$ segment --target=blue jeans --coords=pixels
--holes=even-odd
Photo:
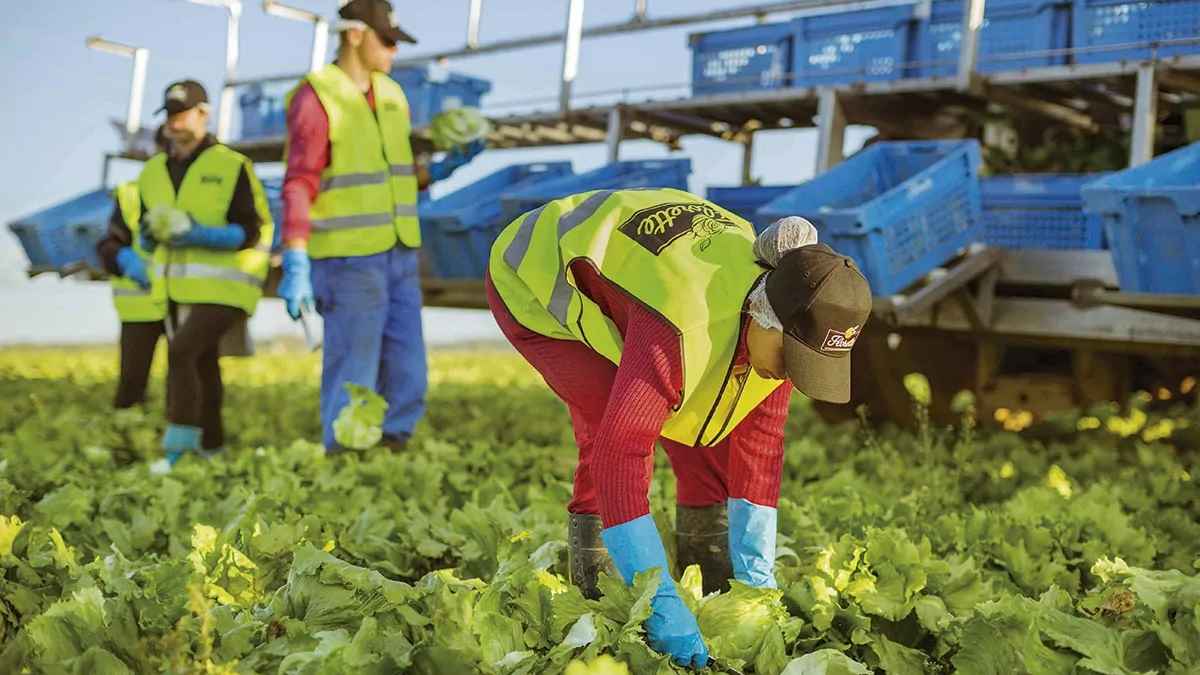
[[[427,382],[427,366],[421,319],[422,296],[420,287],[418,250],[398,246],[388,251],[370,256],[320,259],[312,261],[312,280],[317,311],[324,317],[324,346],[321,388],[321,415],[325,448],[337,448],[332,424],[350,399],[344,384],[351,383],[373,388],[386,399],[388,408],[383,427],[384,435],[407,436],[424,413]]]

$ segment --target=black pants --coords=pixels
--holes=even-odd
[[[218,357],[220,340],[224,333],[239,320],[246,316],[242,310],[224,305],[192,304],[185,320],[176,323],[173,336],[169,343],[169,364],[167,390],[168,420],[171,424],[199,427],[203,430],[202,445],[203,449],[216,449],[225,443],[222,416],[223,388]],[[178,308],[173,304],[172,311],[175,316]]]
[[[120,409],[127,408],[144,403],[152,361],[158,340],[164,334],[164,324],[160,321],[155,322],[122,322],[119,341],[120,355],[117,389],[114,401],[114,407]]]

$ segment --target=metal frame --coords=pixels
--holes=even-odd
[[[310,56],[310,71],[315,71],[323,67],[328,48],[328,42],[330,30],[330,24],[322,15],[306,10],[289,6],[276,0],[263,0],[262,7],[265,13],[281,18],[313,24],[313,33]],[[482,0],[475,0],[476,4]]]
[[[132,70],[125,124],[126,142],[130,142],[141,130],[141,117],[150,51],[146,48],[132,46],[108,40],[97,35],[86,38],[85,44],[88,48],[132,59]]]
[[[221,8],[226,11],[227,20],[225,60],[225,83],[222,88],[219,100],[217,122],[217,139],[227,143],[230,139],[234,99],[234,82],[236,82],[239,59],[240,33],[240,20],[243,8],[241,0],[186,0],[194,4]]]

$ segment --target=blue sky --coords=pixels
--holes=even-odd
[[[0,109],[0,134],[9,159],[0,164],[0,224],[99,186],[102,153],[117,148],[117,135],[110,120],[124,118],[131,61],[85,48],[84,39],[91,34],[151,49],[143,119],[152,124],[165,84],[189,76],[204,82],[214,99],[222,81],[225,23],[223,10],[190,4],[182,0],[41,0],[14,4],[0,27],[0,78],[9,96]],[[718,24],[584,40],[577,93],[671,84],[658,97],[682,95],[691,72],[687,33],[722,26]],[[493,88],[484,105],[553,97],[557,94],[561,47],[551,46],[450,61],[449,69],[492,80]],[[258,1],[247,1],[242,22],[240,75],[245,76],[299,72],[307,66],[311,31],[307,25],[264,15]],[[465,41],[467,0],[424,2],[395,0],[398,21],[422,44],[401,48],[400,57],[461,45]],[[565,0],[484,0],[482,41],[560,30],[565,22]],[[810,130],[761,134],[753,172],[767,183],[794,183],[810,177],[814,163],[815,134]],[[0,235],[0,310],[18,311],[15,298],[73,298],[81,284],[50,279],[24,280],[24,256],[5,226]],[[454,189],[510,163],[559,159],[572,160],[578,172],[604,163],[604,147],[590,146],[488,152],[434,192]],[[737,184],[741,159],[739,147],[717,140],[689,137],[680,155],[693,159],[692,190],[702,194],[705,186]],[[718,0],[649,0],[650,14],[664,16],[744,4]],[[633,0],[592,0],[587,3],[586,25],[628,19]],[[661,145],[639,142],[623,145],[622,159],[661,157],[669,154]],[[334,16],[337,0],[292,0],[291,4]],[[41,320],[47,335],[62,333],[53,311]],[[138,165],[127,163],[116,168],[114,179],[133,178]],[[861,143],[863,130],[851,130],[848,144]],[[260,166],[264,176],[279,172],[279,166]],[[78,293],[81,302],[94,302],[95,293]],[[40,332],[29,327],[21,335],[36,337]],[[87,321],[111,321],[98,316]]]

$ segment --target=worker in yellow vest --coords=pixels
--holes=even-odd
[[[504,334],[568,406],[580,455],[568,520],[569,568],[573,582],[594,596],[597,572],[612,564],[628,584],[635,574],[659,567],[662,577],[646,627],[650,645],[685,666],[704,667],[709,657],[695,618],[678,594],[647,500],[654,445],[661,440],[677,477],[677,563],[700,564],[706,591],[730,578],[758,587],[774,587],[776,516],[783,460],[783,435],[792,387],[819,400],[843,403],[849,400],[850,352],[872,306],[868,284],[851,260],[818,243],[814,226],[802,218],[781,219],[756,238],[753,226],[727,210],[686,192],[670,189],[596,191],[559,199],[520,217],[503,230],[492,248],[486,285],[490,306]]]
[[[197,81],[183,80],[167,87],[161,110],[167,112],[165,131],[171,149],[148,159],[137,182],[145,215],[140,237],[144,249],[153,253],[152,296],[167,306],[166,323],[169,344],[167,410],[168,423],[163,440],[165,458],[158,468],[167,469],[190,451],[207,455],[224,448],[225,441],[221,413],[223,389],[218,358],[221,339],[230,330],[244,329],[244,323],[255,310],[267,275],[273,226],[264,190],[248,158],[218,142],[207,130],[210,113],[207,93]]]
[[[152,297],[149,254],[142,249],[140,241],[141,200],[136,180],[118,185],[113,194],[115,204],[106,234],[97,244],[97,253],[106,271],[110,274],[114,307],[120,320],[118,385],[113,406],[118,409],[128,408],[144,402],[151,367],[156,346],[164,331],[163,322],[167,305],[159,298]],[[155,141],[160,152],[166,148],[162,127],[156,131]]]
[[[283,276],[278,291],[293,319],[313,308],[325,319],[321,407],[324,446],[331,452],[339,450],[332,424],[349,400],[345,384],[352,383],[378,391],[389,404],[383,425],[384,444],[394,450],[403,447],[423,412],[427,373],[420,310],[418,191],[446,177],[483,150],[482,141],[451,151],[442,159],[424,166],[415,163],[410,140],[411,122],[406,94],[388,75],[399,42],[416,42],[394,22],[391,4],[383,0],[350,0],[339,11],[340,42],[336,62],[309,74],[287,98],[287,169],[283,187]]]

